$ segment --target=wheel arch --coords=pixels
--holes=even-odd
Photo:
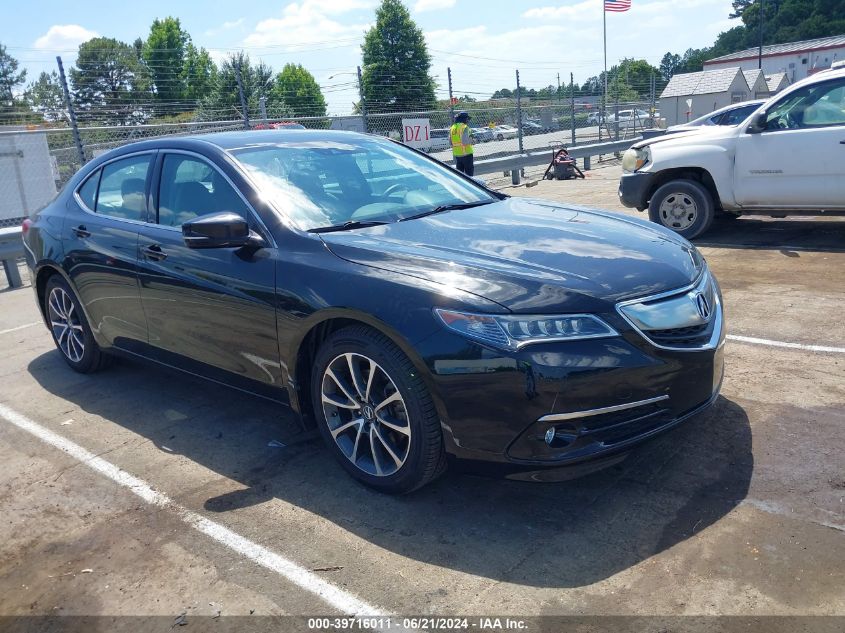
[[[48,322],[45,306],[46,296],[46,287],[50,278],[55,275],[59,275],[67,283],[72,286],[66,273],[58,266],[52,263],[43,263],[36,267],[35,273],[34,284],[39,310],[46,325]]]
[[[385,336],[405,354],[421,376],[434,402],[441,424],[444,419],[445,408],[435,388],[426,364],[409,339],[397,329],[371,314],[349,309],[327,309],[312,315],[300,330],[300,334],[292,341],[288,349],[289,387],[292,408],[300,414],[307,424],[313,424],[315,418],[310,395],[311,377],[314,359],[321,344],[334,332],[349,326],[366,326]]]
[[[653,196],[658,189],[665,184],[674,180],[684,179],[699,182],[708,192],[712,198],[715,211],[722,208],[721,198],[715,180],[708,170],[700,167],[679,167],[664,170],[659,173],[649,188],[646,197],[646,202],[650,203]]]

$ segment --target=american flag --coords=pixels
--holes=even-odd
[[[631,7],[631,0],[604,0],[604,7],[606,12],[623,12],[628,11]]]

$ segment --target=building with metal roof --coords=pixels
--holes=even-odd
[[[673,125],[687,122],[730,104],[754,98],[743,71],[737,66],[734,67],[673,75],[660,97],[660,117],[666,119],[666,125]],[[765,87],[765,80],[761,78],[763,84]]]
[[[778,73],[785,73],[787,79],[792,83],[820,71],[831,67],[834,62],[845,59],[845,34],[808,40],[764,46],[762,50],[762,70],[765,75],[774,75]],[[758,69],[758,55],[759,49],[755,47],[718,57],[704,62],[704,70],[714,70],[737,67],[747,70]]]

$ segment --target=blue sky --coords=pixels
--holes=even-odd
[[[353,73],[360,60],[360,43],[365,30],[373,21],[377,0],[300,0],[296,2],[252,0],[248,3],[150,0],[143,2],[77,3],[43,1],[19,3],[0,40],[34,77],[42,70],[55,69],[55,55],[60,54],[68,67],[79,43],[99,34],[129,42],[147,34],[154,17],[177,16],[196,44],[207,48],[218,61],[229,51],[242,50],[278,69],[288,62],[303,63],[324,88],[331,114],[347,114],[356,98]],[[567,82],[571,71],[579,83],[602,70],[602,23],[601,0],[570,0],[564,3],[547,0],[405,0],[415,20],[426,34],[440,97],[446,97],[446,67],[451,67],[455,95],[489,96],[497,87],[514,87],[514,69],[519,68],[523,85],[537,88],[557,83],[557,72]],[[688,0],[682,4],[665,0],[634,0],[631,12],[608,15],[608,66],[624,57],[644,58],[656,65],[666,51],[679,52],[712,44],[715,36],[736,23],[727,19],[731,0]]]

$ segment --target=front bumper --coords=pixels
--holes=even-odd
[[[656,174],[648,172],[635,172],[631,173],[623,173],[620,179],[618,194],[621,203],[625,206],[631,208],[635,208],[641,211],[648,207],[649,199],[656,176]]]
[[[443,423],[447,452],[464,469],[518,479],[557,480],[572,478],[617,462],[634,446],[677,425],[709,407],[718,397],[723,375],[724,325],[720,320],[716,346],[709,349],[684,351],[659,348],[624,323],[611,323],[623,335],[614,338],[531,345],[516,352],[506,352],[482,346],[446,332],[436,334],[423,345],[435,354],[425,353]],[[547,432],[554,426],[554,440],[547,442]]]

